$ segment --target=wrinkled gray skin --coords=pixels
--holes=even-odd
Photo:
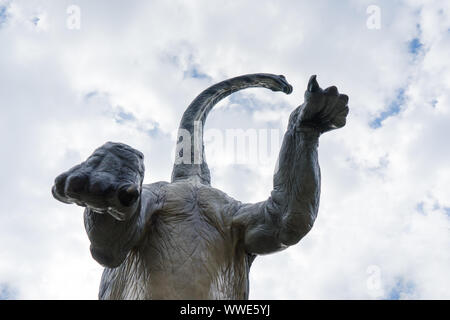
[[[86,208],[84,214],[86,231],[91,242],[90,248],[93,258],[105,267],[101,281],[99,299],[249,299],[249,270],[252,262],[257,255],[276,252],[295,244],[307,234],[312,227],[318,211],[320,190],[320,171],[318,161],[318,139],[322,133],[344,126],[348,112],[348,97],[339,93],[335,86],[322,90],[312,75],[305,93],[305,102],[292,112],[279,155],[278,165],[273,180],[273,190],[267,200],[253,204],[244,204],[211,187],[209,171],[206,164],[175,163],[171,183],[161,182],[143,185],[144,169],[142,153],[124,144],[108,142],[99,148],[84,162],[57,177],[52,192],[55,198],[65,203],[75,203]],[[196,98],[184,113],[180,126],[193,133],[193,121],[205,122],[208,113],[217,102],[232,93],[248,87],[263,87],[288,94],[293,90],[283,76],[268,74],[253,74],[226,80],[207,89]],[[190,153],[193,160],[195,151],[193,146]]]

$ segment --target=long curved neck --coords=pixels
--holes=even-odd
[[[223,81],[212,86],[205,90],[193,100],[184,113],[180,123],[177,142],[176,157],[172,175],[172,182],[187,179],[195,179],[204,184],[210,185],[210,173],[206,162],[203,141],[203,131],[205,122],[208,114],[214,106],[221,100],[233,93],[246,88],[257,87],[261,87],[269,89],[273,91],[282,91],[288,94],[292,92],[292,86],[289,85],[283,76],[270,74],[259,73],[240,76]]]

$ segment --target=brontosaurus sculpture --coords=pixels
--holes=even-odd
[[[210,186],[210,174],[203,155],[204,151],[201,134],[196,138],[196,129],[202,129],[208,113],[218,101],[236,91],[250,87],[262,87],[288,94],[293,90],[284,77],[270,74],[252,74],[233,78],[214,85],[202,92],[189,106],[182,117],[177,152],[171,183],[159,182],[143,185],[144,169],[142,153],[124,144],[109,142],[100,147],[85,161],[57,177],[51,192],[56,199],[65,203],[74,203],[84,207],[85,228],[91,243],[90,248],[93,258],[105,267],[100,286],[99,299],[248,299],[250,266],[257,255],[276,252],[295,244],[309,232],[317,216],[320,192],[320,170],[318,162],[318,139],[322,133],[344,126],[348,112],[348,96],[339,93],[335,86],[322,90],[313,75],[309,80],[304,103],[292,112],[281,148],[273,182],[273,190],[267,200],[253,204],[244,204]]]

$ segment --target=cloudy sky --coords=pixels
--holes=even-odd
[[[249,89],[222,101],[210,115],[205,129],[210,133],[225,133],[232,129],[254,130],[262,140],[265,133],[274,133],[273,145],[275,149],[285,129],[290,112],[301,103],[309,76],[315,73],[321,87],[334,85],[349,96],[350,114],[345,128],[323,135],[320,140],[319,154],[322,173],[322,191],[319,215],[312,231],[297,245],[277,254],[257,257],[251,270],[250,299],[450,299],[450,99],[450,1],[444,1],[191,1],[39,1],[0,0],[0,195],[0,299],[96,299],[102,268],[91,258],[80,207],[60,203],[52,198],[50,191],[55,176],[89,157],[95,148],[107,141],[121,141],[145,153],[146,183],[170,179],[177,127],[183,111],[196,95],[212,84],[237,75],[260,72],[283,74],[294,87],[294,92],[288,96],[263,89]],[[211,170],[213,186],[244,202],[254,202],[266,199],[271,189],[277,150],[249,162],[221,156],[222,141],[206,137],[207,160]]]

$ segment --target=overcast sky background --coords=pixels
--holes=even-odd
[[[274,129],[283,135],[290,112],[301,103],[309,76],[315,73],[321,87],[334,85],[349,96],[350,114],[345,128],[323,135],[320,139],[319,155],[322,174],[322,190],[319,214],[313,229],[299,244],[280,253],[256,258],[251,270],[250,299],[450,299],[450,105],[450,1],[440,1],[58,1],[0,0],[0,198],[0,299],[96,299],[102,268],[90,257],[89,244],[83,225],[82,208],[57,202],[52,198],[50,189],[57,175],[87,158],[95,148],[107,141],[121,141],[145,153],[146,183],[170,179],[177,126],[185,108],[203,89],[224,79],[247,73],[265,72],[285,75],[295,91],[288,96],[263,89],[252,89],[232,96],[218,105],[209,117],[205,130],[250,129]],[[275,160],[238,164],[216,154],[220,145],[213,139],[206,142],[207,159],[211,170],[213,186],[244,202],[256,202],[266,199],[271,189]],[[71,4],[81,9],[80,29],[69,29],[67,22],[73,15],[66,11]],[[374,11],[370,4],[379,9],[380,28],[374,28]]]

